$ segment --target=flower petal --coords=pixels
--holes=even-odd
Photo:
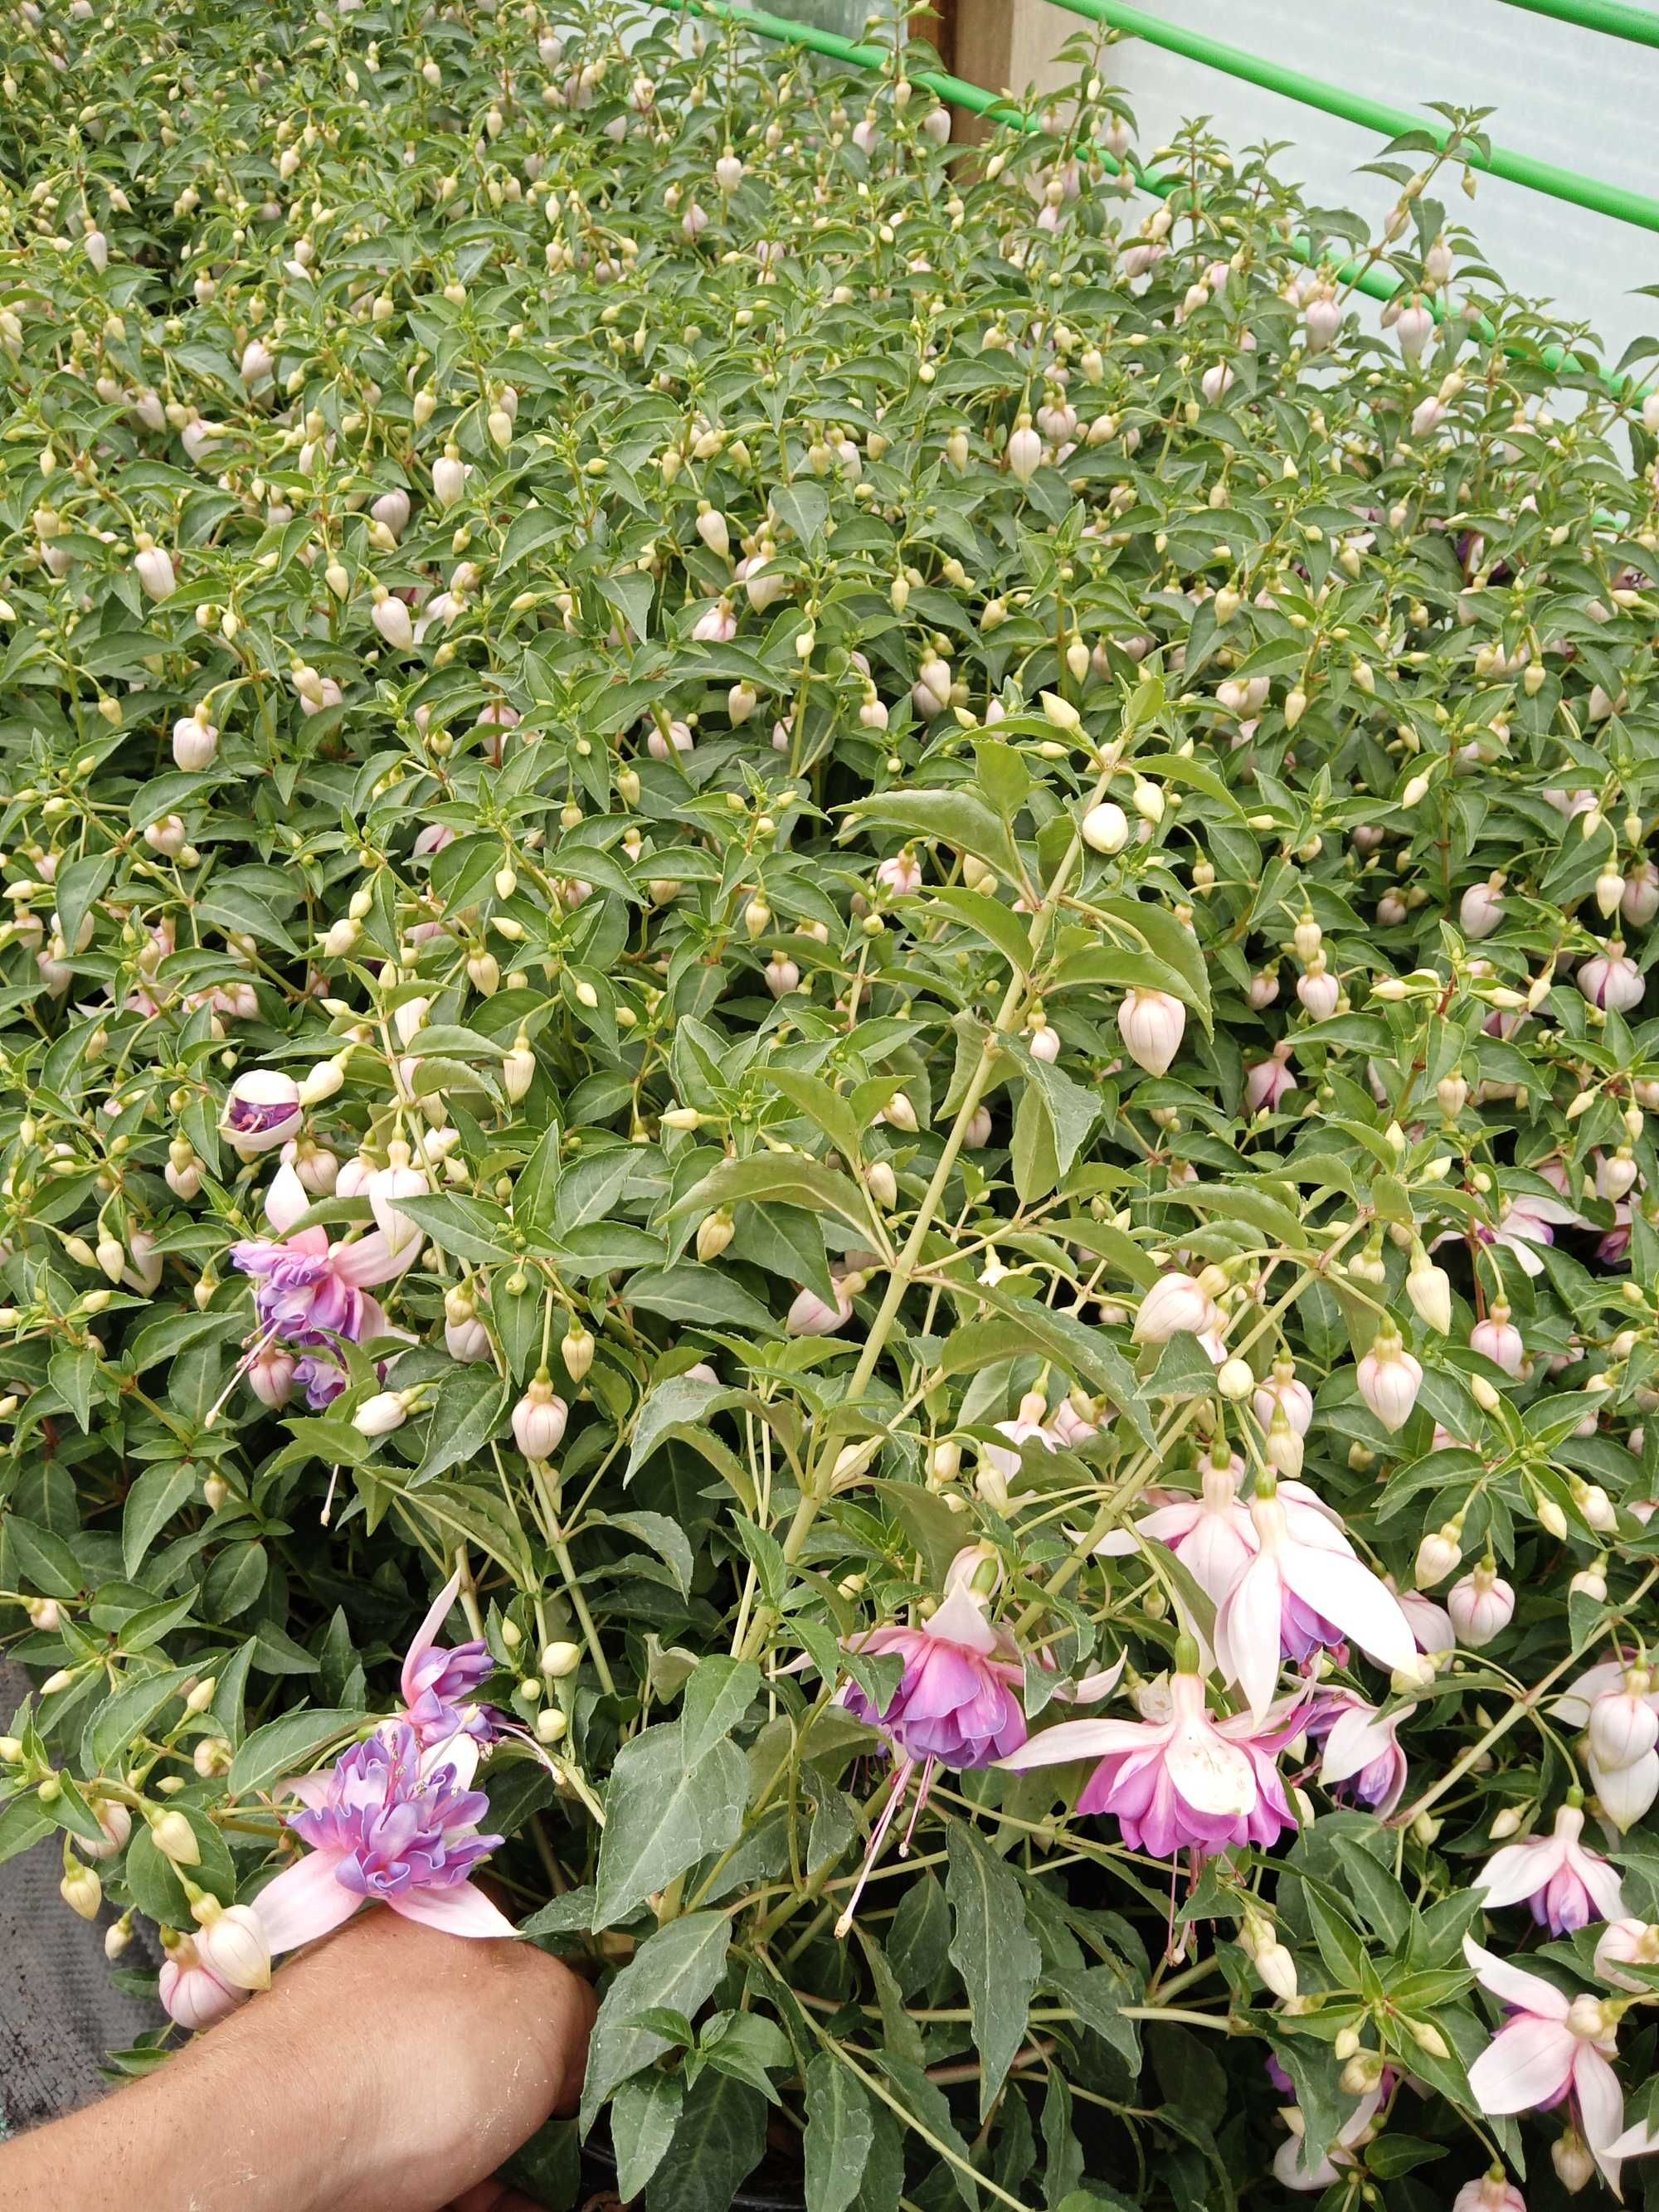
[[[1292,1592],[1360,1646],[1376,1662],[1392,1670],[1414,1668],[1417,1660],[1415,1639],[1397,1600],[1376,1575],[1358,1560],[1291,1542],[1283,1547],[1279,1562],[1284,1577]]]
[[[922,1633],[931,1638],[956,1643],[983,1655],[996,1649],[996,1636],[986,1618],[985,1613],[970,1591],[959,1586],[951,1590],[923,1626]]]
[[[386,1897],[386,1903],[395,1911],[423,1925],[460,1936],[480,1938],[516,1938],[517,1931],[513,1923],[471,1882],[465,1881],[446,1887],[412,1887]]]
[[[413,1681],[414,1673],[421,1659],[433,1647],[459,1591],[461,1577],[459,1569],[439,1593],[415,1634],[406,1654],[400,1678],[401,1692],[405,1705],[412,1704],[418,1692],[418,1686]]]
[[[993,1763],[999,1767],[1018,1771],[1141,1748],[1164,1731],[1143,1722],[1099,1718],[1064,1722],[1032,1737],[1018,1750]]]
[[[319,1848],[277,1875],[254,1899],[254,1906],[273,1956],[331,1932],[349,1919],[364,1900],[337,1881],[337,1869],[345,1854]]]
[[[1621,2137],[1624,2118],[1624,2097],[1618,2079],[1607,2060],[1588,2041],[1578,2042],[1573,2069],[1573,2087],[1584,2138],[1615,2196],[1619,2191],[1620,2154],[1612,2148]]]
[[[1556,2097],[1572,2077],[1576,2052],[1583,2047],[1563,2022],[1527,2013],[1521,2014],[1502,2028],[1469,2071],[1470,2087],[1480,2110],[1489,2117],[1500,2117],[1532,2110]]]
[[[1564,1864],[1566,1853],[1565,1839],[1553,1836],[1534,1841],[1508,1845],[1497,1850],[1471,1885],[1485,1893],[1483,1903],[1487,1911],[1521,1902],[1542,1888]]]
[[[382,1231],[375,1230],[350,1243],[336,1247],[331,1255],[331,1268],[340,1281],[352,1287],[363,1288],[383,1284],[400,1274],[420,1255],[420,1242],[414,1239],[396,1253]]]
[[[1483,1987],[1503,2002],[1552,2021],[1565,2021],[1570,2001],[1554,1985],[1511,1963],[1498,1959],[1466,1936],[1463,1946],[1464,1954]]]
[[[1217,1816],[1247,1817],[1255,1808],[1258,1794],[1254,1771],[1244,1752],[1201,1722],[1188,1722],[1177,1728],[1165,1753],[1164,1765],[1172,1784],[1187,1804],[1199,1813]]]
[[[1250,1562],[1218,1610],[1216,1626],[1216,1653],[1223,1674],[1243,1691],[1253,1719],[1259,1721],[1272,1703],[1279,1676],[1283,1584],[1277,1553],[1262,1551]]]

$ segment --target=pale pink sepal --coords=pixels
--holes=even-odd
[[[273,1957],[317,1938],[342,1925],[367,1900],[339,1882],[336,1874],[344,1855],[319,1849],[283,1871],[253,1900]]]

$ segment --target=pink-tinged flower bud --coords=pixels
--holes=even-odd
[[[1230,390],[1234,381],[1234,374],[1231,367],[1224,363],[1217,363],[1206,370],[1200,380],[1200,388],[1205,400],[1212,405],[1218,404]]]
[[[386,1390],[372,1395],[352,1415],[352,1425],[358,1433],[371,1438],[386,1435],[401,1427],[407,1420],[409,1410],[403,1393]]]
[[[1492,934],[1501,925],[1504,909],[1502,874],[1495,874],[1485,882],[1470,886],[1462,895],[1459,912],[1460,925],[1466,937],[1480,941]]]
[[[1007,441],[1006,458],[1010,471],[1021,484],[1028,483],[1036,473],[1042,457],[1042,440],[1032,425],[1029,415],[1022,412]]]
[[[240,374],[245,383],[252,386],[272,374],[274,359],[268,347],[261,341],[256,338],[249,341],[244,349],[240,358]]]
[[[1498,1575],[1494,1567],[1482,1564],[1451,1586],[1447,1594],[1446,1607],[1462,1643],[1472,1648],[1483,1648],[1507,1628],[1513,1616],[1516,1601],[1513,1588]]]
[[[1610,1771],[1627,1767],[1655,1749],[1659,1743],[1659,1716],[1647,1699],[1650,1680],[1646,1669],[1632,1669],[1626,1676],[1624,1688],[1596,1697],[1590,1705],[1588,1730],[1590,1750],[1599,1768]]]
[[[258,1354],[249,1364],[246,1379],[258,1401],[273,1410],[280,1409],[292,1395],[296,1368],[296,1358],[285,1346],[273,1344]]]
[[[409,493],[402,488],[393,488],[375,499],[369,508],[371,518],[388,532],[394,539],[400,538],[409,522],[411,508]]]
[[[992,1133],[992,1116],[988,1107],[977,1107],[969,1121],[963,1136],[963,1148],[969,1150],[983,1149],[989,1143]]]
[[[564,1401],[556,1396],[545,1370],[536,1376],[512,1410],[511,1421],[517,1448],[528,1459],[540,1462],[549,1459],[560,1444],[566,1430],[568,1412]]]
[[[459,450],[452,446],[433,465],[433,485],[434,496],[441,507],[447,508],[459,500],[465,492],[470,468],[460,458]]]
[[[1035,1027],[1027,1033],[1026,1040],[1027,1047],[1033,1058],[1051,1065],[1058,1060],[1061,1047],[1061,1041],[1058,1031],[1045,1023],[1040,1027]]]
[[[1361,1397],[1382,1425],[1392,1434],[1402,1427],[1413,1411],[1421,1386],[1424,1373],[1419,1363],[1405,1350],[1398,1335],[1390,1332],[1377,1338],[1372,1350],[1358,1364],[1356,1378]]]
[[[764,979],[769,991],[775,1000],[796,989],[800,979],[799,968],[794,961],[780,954],[775,955],[763,969]]]
[[[105,1931],[103,1948],[106,1960],[112,1964],[118,1960],[130,1946],[132,1936],[132,1918],[130,1911],[111,1924]]]
[[[1597,1164],[1595,1187],[1598,1196],[1614,1204],[1626,1197],[1638,1181],[1639,1170],[1628,1146],[1624,1146],[1610,1156],[1604,1156]]]
[[[503,1091],[511,1103],[517,1103],[526,1095],[533,1081],[537,1066],[536,1057],[526,1032],[521,1029],[515,1037],[514,1044],[503,1058],[501,1072]]]
[[[1341,325],[1344,312],[1336,299],[1328,294],[1322,292],[1309,301],[1305,309],[1304,322],[1306,348],[1310,354],[1322,351],[1333,342]]]
[[[878,863],[874,872],[876,882],[898,896],[912,895],[919,890],[924,878],[921,862],[912,849],[907,847],[901,853],[888,857]]]
[[[125,1848],[131,1832],[132,1816],[128,1808],[123,1804],[100,1801],[94,1802],[92,1808],[104,1839],[94,1846],[77,1838],[81,1850],[89,1858],[104,1862],[117,1856]]]
[[[155,546],[148,538],[141,538],[133,565],[143,589],[148,597],[157,601],[164,600],[172,595],[177,586],[172,559],[165,550]]]
[[[1420,357],[1434,330],[1434,319],[1431,311],[1419,300],[1401,310],[1395,322],[1395,335],[1403,356],[1413,363]]]
[[[1435,1587],[1460,1565],[1462,1555],[1458,1528],[1449,1522],[1437,1530],[1426,1532],[1419,1542],[1414,1562],[1414,1581],[1419,1590]]]
[[[1651,1983],[1619,1970],[1623,1966],[1639,1966],[1649,1968],[1659,1966],[1659,1926],[1627,1917],[1610,1923],[1603,1929],[1597,1942],[1594,1960],[1595,1972],[1617,1988],[1639,1993],[1650,1990]]]
[[[1329,1018],[1336,1012],[1340,994],[1339,980],[1325,967],[1322,960],[1299,977],[1296,987],[1297,998],[1312,1019],[1317,1022]]]
[[[1624,1012],[1630,1012],[1641,1003],[1646,988],[1643,975],[1619,939],[1610,940],[1604,952],[1584,962],[1577,971],[1577,983],[1585,999],[1596,1007]]]
[[[1625,878],[1620,904],[1624,921],[1634,927],[1645,927],[1659,913],[1659,867],[1645,859],[1634,864]]]
[[[1604,1768],[1592,1753],[1587,1763],[1601,1813],[1622,1834],[1644,1819],[1659,1796],[1659,1751],[1650,1751],[1620,1768]]]
[[[252,1992],[270,1987],[272,1955],[255,1906],[234,1905],[218,1911],[206,1923],[202,1932],[194,1939],[199,1960],[216,1978],[234,1990]]]
[[[489,1359],[491,1355],[491,1345],[488,1329],[481,1321],[474,1317],[457,1322],[447,1322],[445,1331],[445,1346],[452,1358],[461,1363],[476,1363]]]
[[[1449,1331],[1452,1316],[1450,1278],[1419,1249],[1408,1268],[1406,1287],[1413,1309],[1425,1325],[1443,1334]]]
[[[1249,1111],[1275,1110],[1283,1099],[1298,1088],[1287,1066],[1291,1048],[1287,1041],[1275,1047],[1273,1055],[1249,1069],[1246,1077],[1245,1100]]]
[[[786,1332],[792,1336],[825,1335],[836,1333],[852,1316],[852,1296],[843,1283],[836,1285],[836,1302],[832,1308],[815,1291],[805,1287],[799,1291],[792,1303],[786,1319]]]
[[[1185,1008],[1178,999],[1161,990],[1134,988],[1127,992],[1118,1010],[1118,1030],[1125,1048],[1139,1066],[1156,1078],[1166,1073],[1180,1047],[1186,1023]]]
[[[1256,1011],[1262,1011],[1276,1000],[1279,994],[1279,982],[1276,973],[1271,970],[1262,970],[1252,976],[1248,994],[1250,1006]]]
[[[232,1988],[207,1966],[198,1962],[194,1943],[188,1944],[189,1964],[179,1963],[187,1947],[182,1946],[164,1961],[159,1975],[158,1993],[162,2004],[174,2022],[194,2033],[211,2027],[246,2002],[246,1993]]]
[[[199,772],[210,767],[217,755],[218,730],[204,720],[199,709],[191,714],[176,720],[172,729],[172,749],[176,768],[185,772]]]
[[[1277,1360],[1270,1377],[1259,1383],[1252,1403],[1256,1418],[1264,1429],[1270,1428],[1277,1413],[1281,1413],[1291,1429],[1298,1437],[1305,1437],[1310,1428],[1314,1408],[1312,1394],[1308,1386],[1297,1377],[1292,1361]]]
[[[1164,1274],[1145,1296],[1136,1316],[1133,1333],[1135,1343],[1164,1345],[1177,1334],[1200,1335],[1215,1326],[1218,1316],[1212,1297],[1195,1279],[1181,1272]]]
[[[396,651],[408,651],[414,642],[413,622],[410,608],[404,601],[387,593],[383,587],[377,587],[371,610],[371,620],[374,628],[387,645]]]
[[[146,845],[153,851],[170,858],[177,858],[184,850],[189,841],[186,826],[182,817],[176,814],[170,814],[148,825],[143,833]]]
[[[425,1196],[430,1193],[430,1180],[424,1170],[414,1166],[408,1146],[395,1140],[387,1148],[387,1165],[368,1175],[362,1193],[368,1197],[376,1225],[386,1240],[390,1256],[397,1268],[408,1268],[419,1257],[425,1235],[413,1218],[395,1203],[400,1198]]]
[[[37,1632],[46,1634],[55,1633],[61,1625],[61,1609],[56,1599],[46,1597],[25,1597],[22,1601],[24,1610],[32,1626]]]
[[[1522,2191],[1508,2181],[1499,2168],[1468,2182],[1460,2189],[1453,2201],[1451,2212],[1528,2212]]]
[[[1435,394],[1430,394],[1418,403],[1411,419],[1410,432],[1413,438],[1420,440],[1431,434],[1445,419],[1446,409],[1444,403]]]
[[[744,173],[744,166],[729,146],[715,162],[714,168],[715,181],[720,192],[726,195],[734,194],[740,186]]]
[[[1501,1302],[1494,1305],[1488,1317],[1472,1328],[1469,1340],[1471,1348],[1493,1363],[1512,1377],[1519,1374],[1525,1358],[1525,1349],[1520,1331],[1511,1323],[1509,1307]]]

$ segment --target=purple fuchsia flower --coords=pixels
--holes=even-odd
[[[952,1563],[945,1595],[929,1620],[918,1629],[896,1624],[868,1632],[852,1647],[861,1656],[897,1655],[903,1662],[900,1683],[879,1711],[851,1680],[837,1692],[837,1700],[851,1715],[883,1735],[896,1768],[889,1800],[874,1830],[857,1885],[836,1929],[842,1936],[849,1929],[861,1890],[917,1765],[922,1768],[921,1783],[900,1853],[906,1850],[937,1765],[960,1771],[982,1768],[1013,1752],[1026,1741],[1026,1721],[1017,1692],[1024,1673],[1010,1646],[985,1618],[989,1593],[975,1590],[969,1579],[982,1568],[983,1554],[974,1547]]]
[[[415,1727],[398,1720],[344,1753],[330,1772],[307,1776],[289,1785],[305,1808],[287,1817],[289,1828],[311,1848],[307,1856],[277,1875],[257,1899],[257,1910],[273,1956],[331,1931],[367,1903],[379,1902],[413,1920],[449,1933],[474,1937],[512,1936],[516,1930],[469,1878],[478,1864],[503,1838],[478,1832],[489,1808],[486,1796],[468,1787],[476,1768],[478,1746],[465,1734],[450,1739],[446,1764],[429,1765]]]
[[[1155,1721],[1103,1718],[1066,1722],[1048,1729],[996,1763],[1016,1771],[1094,1757],[1100,1762],[1076,1802],[1079,1813],[1110,1814],[1118,1820],[1125,1844],[1158,1857],[1171,1857],[1185,1848],[1206,1856],[1249,1843],[1270,1849],[1285,1828],[1296,1826],[1277,1769],[1275,1754],[1297,1728],[1300,1705],[1279,1710],[1261,1729],[1243,1716],[1217,1722],[1208,1713],[1195,1641],[1184,1636],[1178,1644],[1169,1718]]]
[[[1397,1741],[1399,1714],[1385,1717],[1351,1691],[1334,1690],[1321,1692],[1304,1724],[1305,1735],[1325,1746],[1317,1779],[1335,1796],[1384,1819],[1394,1810],[1403,1793],[1408,1762]]]
[[[1534,1837],[1499,1849],[1488,1862],[1474,1886],[1485,1892],[1483,1903],[1486,1910],[1526,1902],[1535,1922],[1558,1937],[1583,1927],[1596,1917],[1615,1922],[1627,1916],[1619,1875],[1603,1857],[1580,1844],[1585,1816],[1578,1807],[1570,1804],[1559,1809],[1552,1835]]]
[[[414,1731],[424,1752],[429,1755],[434,1747],[446,1748],[461,1734],[483,1744],[493,1740],[495,1729],[489,1711],[473,1701],[472,1694],[495,1669],[495,1662],[482,1638],[447,1649],[434,1642],[460,1589],[460,1577],[458,1571],[440,1592],[413,1638],[402,1668],[400,1686],[404,1708],[403,1718]]]
[[[230,1089],[218,1130],[241,1160],[251,1160],[263,1152],[275,1149],[299,1133],[303,1116],[299,1085],[293,1078],[273,1072],[254,1070],[239,1077]]]

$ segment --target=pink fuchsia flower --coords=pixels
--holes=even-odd
[[[264,1152],[278,1147],[297,1134],[303,1117],[298,1084],[293,1078],[273,1072],[254,1070],[239,1077],[232,1085],[219,1126],[220,1133],[242,1160],[251,1160]]]
[[[899,854],[890,856],[878,863],[875,872],[875,881],[897,896],[913,895],[921,886],[923,879],[922,864],[911,848],[906,847]]]
[[[1187,1013],[1180,1000],[1163,990],[1131,988],[1118,1009],[1118,1030],[1125,1048],[1139,1066],[1155,1078],[1164,1075],[1175,1059],[1184,1033]]]
[[[1627,956],[1622,940],[1610,939],[1603,951],[1583,963],[1576,973],[1580,991],[1590,1006],[1625,1012],[1631,1011],[1641,1003],[1645,989],[1644,979],[1636,963]]]
[[[1558,1936],[1587,1925],[1592,1919],[1621,1920],[1626,1907],[1619,1876],[1602,1856],[1581,1846],[1584,1814],[1571,1804],[1559,1809],[1551,1836],[1536,1836],[1502,1848],[1489,1861],[1474,1887],[1484,1891],[1485,1909],[1492,1910],[1522,1902],[1527,1903],[1535,1922]]]
[[[489,1712],[473,1701],[473,1694],[496,1668],[486,1643],[477,1638],[447,1649],[435,1640],[459,1594],[461,1578],[458,1571],[440,1592],[411,1641],[399,1676],[404,1720],[413,1730],[424,1753],[449,1744],[460,1733],[488,1743],[494,1732]]]
[[[995,1432],[1007,1439],[1007,1447],[988,1444],[981,1447],[983,1458],[1005,1486],[1021,1473],[1023,1446],[1034,1441],[1051,1454],[1056,1448],[1056,1441],[1045,1426],[1046,1399],[1042,1393],[1033,1391],[1023,1396],[1016,1419],[994,1423]]]
[[[1469,2070],[1469,2086],[1480,2112],[1493,2118],[1553,2107],[1571,2097],[1583,2136],[1610,2188],[1618,2192],[1623,2106],[1622,2092],[1610,2063],[1618,2014],[1613,2006],[1586,1995],[1570,1999],[1552,1984],[1492,1954],[1466,1936],[1463,1952],[1483,1988],[1515,2010]]]
[[[1297,1711],[1279,1710],[1260,1729],[1245,1716],[1215,1721],[1208,1712],[1195,1644],[1183,1637],[1170,1685],[1170,1714],[1159,1720],[1091,1719],[1065,1722],[1045,1730],[997,1764],[1017,1771],[1093,1757],[1100,1761],[1076,1802],[1078,1812],[1115,1816],[1127,1845],[1159,1857],[1172,1857],[1184,1848],[1208,1856],[1248,1844],[1270,1849],[1284,1829],[1296,1826],[1276,1767],[1276,1753],[1297,1728]]]
[[[1396,1739],[1400,1714],[1385,1716],[1351,1692],[1338,1690],[1321,1692],[1304,1724],[1304,1734],[1324,1746],[1317,1779],[1333,1796],[1384,1819],[1392,1813],[1403,1793],[1408,1762]]]
[[[1253,1411],[1264,1431],[1271,1428],[1276,1411],[1282,1410],[1290,1426],[1299,1436],[1305,1437],[1310,1428],[1314,1409],[1312,1393],[1307,1385],[1297,1377],[1293,1361],[1276,1361],[1269,1378],[1259,1383],[1253,1397]]]
[[[1449,1614],[1444,1608],[1417,1590],[1394,1592],[1411,1629],[1419,1652],[1436,1656],[1451,1652],[1456,1645],[1456,1633]]]
[[[1286,1096],[1298,1088],[1287,1064],[1292,1048],[1288,1040],[1275,1046],[1272,1056],[1250,1068],[1246,1077],[1245,1098],[1248,1109],[1252,1113],[1261,1110],[1274,1111]]]
[[[1492,1307],[1487,1317],[1475,1324],[1470,1332],[1470,1348],[1493,1363],[1511,1378],[1518,1376],[1526,1358],[1524,1344],[1520,1330],[1510,1322],[1510,1309],[1501,1300]]]
[[[1174,1272],[1162,1275],[1144,1297],[1135,1318],[1133,1336],[1137,1344],[1164,1344],[1178,1334],[1200,1335],[1217,1328],[1221,1316],[1209,1291],[1200,1280],[1182,1273]]]
[[[1294,1529],[1274,1483],[1259,1477],[1250,1509],[1259,1548],[1218,1608],[1215,1643],[1218,1660],[1226,1680],[1238,1683],[1257,1722],[1267,1713],[1277,1686],[1281,1652],[1303,1659],[1316,1646],[1349,1638],[1380,1666],[1415,1674],[1419,1668],[1415,1643],[1396,1597],[1353,1555],[1346,1537],[1318,1515],[1299,1516]]]
[[[836,1699],[854,1717],[883,1735],[896,1766],[888,1801],[874,1829],[857,1882],[836,1928],[839,1936],[849,1930],[866,1881],[918,1765],[922,1780],[900,1852],[907,1851],[937,1764],[957,1771],[981,1769],[1024,1744],[1027,1723],[1017,1691],[1024,1676],[1011,1645],[986,1620],[987,1595],[973,1589],[970,1577],[981,1568],[981,1554],[971,1549],[953,1563],[950,1587],[932,1617],[918,1629],[896,1624],[868,1632],[849,1648],[862,1656],[896,1655],[903,1663],[898,1686],[878,1711],[856,1681],[848,1680]]]
[[[399,1272],[379,1232],[331,1248],[326,1231],[318,1225],[282,1240],[247,1239],[232,1247],[233,1263],[255,1279],[255,1304],[263,1327],[288,1343],[303,1345],[333,1343],[343,1338],[357,1342],[382,1332],[386,1324],[383,1312],[366,1290]]]
[[[1356,1378],[1360,1397],[1383,1428],[1392,1433],[1400,1430],[1411,1415],[1421,1387],[1424,1374],[1420,1364],[1405,1348],[1398,1334],[1390,1328],[1378,1335],[1373,1346],[1358,1363]]]
[[[288,1827],[312,1848],[306,1857],[278,1875],[257,1899],[257,1908],[273,1956],[329,1932],[368,1902],[381,1902],[405,1917],[446,1932],[476,1937],[513,1936],[514,1926],[469,1879],[472,1871],[502,1838],[478,1832],[489,1802],[467,1786],[476,1768],[477,1746],[465,1735],[450,1739],[448,1763],[429,1767],[415,1728],[397,1721],[343,1754],[331,1772],[307,1776],[291,1786],[306,1808],[288,1817]]]

